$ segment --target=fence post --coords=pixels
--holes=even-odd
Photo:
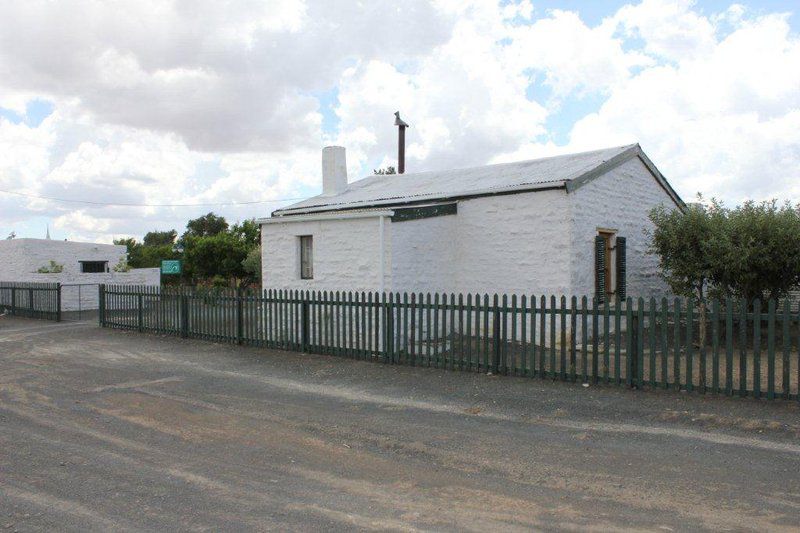
[[[11,312],[12,316],[16,316],[16,288],[12,286],[11,291]]]
[[[137,324],[139,332],[143,332],[143,296],[140,291],[137,295]]]
[[[99,293],[98,300],[99,305],[98,308],[98,319],[100,327],[105,327],[106,323],[105,316],[105,284],[99,284],[98,289]],[[60,290],[59,292],[59,301],[60,299]]]
[[[57,283],[56,288],[56,321],[61,322],[61,308],[62,292],[61,294],[62,288],[61,283]]]
[[[310,329],[309,324],[309,303],[308,298],[309,294],[308,291],[300,291],[300,297],[302,298],[301,307],[301,352],[307,352],[310,343],[309,336]]]
[[[501,345],[500,338],[500,312],[497,293],[496,295],[495,293],[493,301],[493,354],[492,373],[497,374],[499,373],[499,361]]]
[[[34,292],[33,288],[29,288],[28,291],[28,310],[27,317],[33,317],[35,316],[34,311],[35,313],[34,304]]]
[[[188,338],[188,326],[189,320],[188,314],[189,304],[188,299],[188,295],[184,293],[180,294],[181,325],[180,330],[180,334],[182,338]]]
[[[386,360],[390,363],[394,363],[394,310],[394,293],[390,292],[388,296],[388,302],[386,306]]]
[[[236,334],[237,344],[242,346],[243,342],[244,332],[243,313],[243,303],[242,292],[241,288],[237,287],[235,295],[236,309]]]
[[[640,357],[639,350],[639,317],[637,313],[633,312],[630,316],[631,320],[629,326],[631,329],[631,351],[628,355],[630,373],[628,377],[630,388],[639,388],[639,361]]]

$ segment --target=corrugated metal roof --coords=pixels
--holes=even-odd
[[[640,151],[637,144],[599,150],[504,164],[499,164],[463,169],[409,173],[401,175],[373,175],[351,183],[345,191],[336,195],[319,195],[275,211],[274,216],[398,204],[413,201],[422,201],[464,196],[488,194],[563,186],[588,174],[610,160],[628,152],[632,154]]]

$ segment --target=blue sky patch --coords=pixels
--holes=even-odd
[[[47,117],[53,113],[54,109],[54,104],[48,100],[38,99],[30,100],[26,105],[26,110],[24,116],[10,109],[0,106],[0,116],[15,124],[25,123],[27,126],[35,128],[39,126]]]

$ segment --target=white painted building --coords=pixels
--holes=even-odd
[[[520,294],[592,296],[599,293],[611,298],[625,285],[628,296],[662,296],[669,292],[658,274],[657,259],[647,253],[648,212],[655,206],[682,207],[681,199],[637,144],[569,155],[465,169],[392,175],[374,175],[348,184],[344,148],[328,147],[323,150],[323,194],[275,211],[271,217],[262,219],[263,287],[268,288]],[[627,266],[627,276],[622,277],[623,261]]]
[[[21,238],[0,241],[0,281],[21,282],[62,283],[62,311],[71,311],[79,309],[79,295],[81,309],[98,309],[98,284],[158,285],[160,281],[159,268],[133,269],[127,272],[115,272],[114,267],[128,259],[126,246],[40,239]],[[61,272],[39,273],[40,268],[51,269],[51,262],[60,267]],[[80,291],[77,285],[82,285]]]

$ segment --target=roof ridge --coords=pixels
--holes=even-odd
[[[638,146],[639,143],[615,146],[591,150],[586,150],[579,152],[572,152],[536,158],[479,165],[464,167],[458,167],[436,170],[426,170],[415,172],[407,172],[403,174],[374,174],[365,176],[350,183],[355,183],[370,178],[383,178],[390,179],[401,176],[405,177],[422,174],[432,173],[466,171],[481,168],[495,168],[504,166],[519,165],[527,163],[550,160],[558,158],[581,156],[589,154],[610,151],[622,151]]]

